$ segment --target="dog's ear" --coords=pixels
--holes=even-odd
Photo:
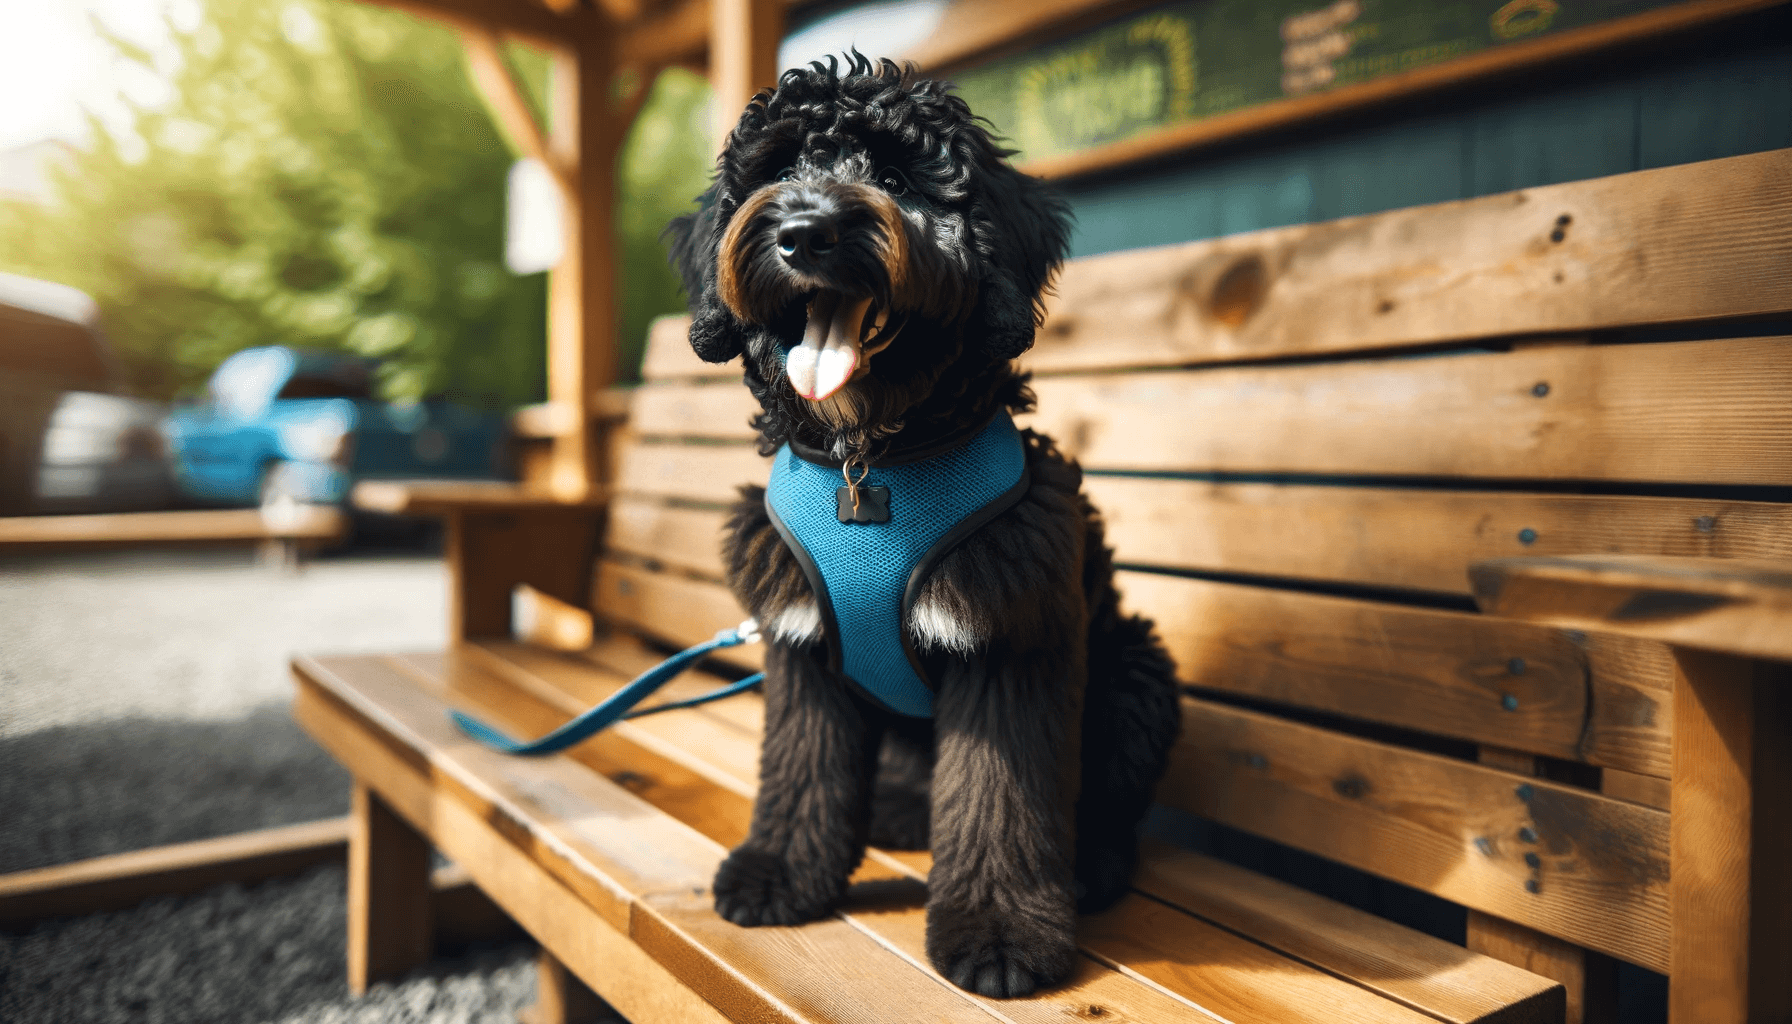
[[[692,319],[689,338],[696,355],[708,362],[725,362],[743,353],[746,338],[741,325],[717,296],[715,264],[719,242],[717,193],[719,183],[699,197],[699,211],[674,218],[661,237],[668,245],[672,262],[682,278]]]
[[[1002,360],[1015,358],[1032,346],[1036,329],[1043,322],[1045,292],[1068,250],[1072,214],[1067,203],[1039,179],[1016,171],[995,150],[983,156],[991,166],[970,212],[973,240],[985,266],[975,317],[982,321],[976,325],[990,355]]]

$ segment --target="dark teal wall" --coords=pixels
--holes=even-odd
[[[1775,11],[1681,48],[1625,57],[1604,66],[1434,98],[1426,102],[1214,152],[1194,153],[1156,169],[1066,185],[1079,222],[1072,243],[1074,257],[1496,193],[1514,189],[1792,146],[1792,15]]]

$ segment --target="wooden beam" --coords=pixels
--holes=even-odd
[[[710,69],[714,100],[716,149],[724,147],[728,135],[756,91],[775,85],[778,73],[777,55],[784,28],[783,3],[779,0],[711,0]]]
[[[533,2],[514,0],[364,0],[379,6],[384,6],[445,23],[461,30],[497,31],[541,47],[551,48],[567,46],[571,41],[602,31],[602,18],[594,10],[572,4],[561,14]]]
[[[300,872],[314,865],[341,861],[346,855],[350,832],[349,818],[331,819],[128,852],[0,876],[0,925],[15,926],[47,918],[125,909],[153,896],[193,893],[227,882],[248,883]]]
[[[616,154],[626,127],[610,111],[608,91],[616,62],[608,37],[592,36],[579,40],[576,49],[555,53],[551,99],[554,133],[547,145],[561,165],[575,170],[562,183],[563,258],[550,275],[548,362],[548,399],[572,411],[575,423],[590,423],[590,396],[610,386],[615,379],[618,322],[613,217]],[[548,485],[554,495],[580,501],[598,485],[601,467],[590,430],[576,430],[555,438]]]
[[[1675,688],[1671,834],[1672,969],[1669,993],[1670,1024],[1723,1024],[1792,1019],[1792,894],[1792,819],[1785,811],[1792,799],[1792,667],[1690,650],[1678,650]]]
[[[341,540],[347,525],[346,516],[331,506],[295,506],[287,516],[269,516],[256,509],[194,510],[73,515],[0,517],[0,551],[25,550],[65,550],[157,545],[202,546],[274,540],[323,544]]]
[[[448,514],[445,548],[450,586],[450,643],[478,637],[508,637],[511,633],[513,590],[521,583],[574,606],[584,607],[589,583],[588,570],[595,552],[602,509],[582,506],[525,509],[457,509]]]
[[[1792,561],[1648,556],[1598,555],[1496,559],[1475,564],[1470,570],[1474,593],[1484,612],[1583,630],[1605,631],[1730,654],[1792,661]]]
[[[523,153],[541,163],[561,181],[562,189],[566,189],[577,172],[576,167],[563,164],[562,154],[550,151],[548,132],[540,123],[523,87],[502,52],[502,40],[497,32],[481,28],[462,29],[462,39],[475,85],[493,109],[501,127]]]

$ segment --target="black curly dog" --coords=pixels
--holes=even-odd
[[[1137,856],[1136,831],[1179,725],[1172,665],[1147,620],[1120,612],[1100,517],[1080,492],[1081,472],[1046,436],[1023,434],[1031,489],[938,563],[904,624],[935,688],[935,718],[914,719],[880,708],[831,670],[811,584],[769,520],[760,487],[744,489],[724,542],[731,588],[768,632],[765,730],[759,793],[748,838],[722,864],[714,883],[717,912],[738,925],[789,925],[821,917],[839,903],[868,842],[892,848],[932,848],[926,950],[936,969],[960,986],[990,996],[1019,996],[1067,978],[1075,964],[1075,913],[1103,909],[1124,894]],[[733,131],[700,209],[667,229],[694,313],[690,339],[700,357],[720,363],[745,352],[745,381],[764,409],[754,422],[764,455],[791,440],[849,463],[877,463],[965,438],[999,409],[1027,412],[1034,398],[1010,361],[1030,347],[1042,314],[1041,295],[1066,253],[1069,212],[1038,180],[1015,171],[989,133],[947,86],[853,52],[843,75],[836,61],[784,73],[776,89],[756,95]]]

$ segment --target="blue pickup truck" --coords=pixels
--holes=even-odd
[[[341,353],[268,346],[243,350],[227,358],[211,376],[204,401],[175,408],[163,426],[178,487],[188,498],[210,504],[274,506],[281,503],[334,504],[343,502],[359,478],[492,478],[506,475],[508,446],[504,416],[440,401],[394,404],[372,398],[376,361]]]

